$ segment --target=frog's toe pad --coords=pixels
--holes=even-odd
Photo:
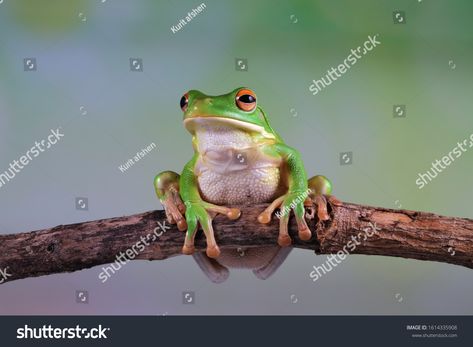
[[[271,213],[264,212],[260,214],[257,219],[259,223],[264,224],[268,224],[271,220]]]
[[[186,231],[187,229],[187,223],[185,219],[183,218],[177,222],[177,226],[179,231]]]
[[[311,230],[307,227],[308,228],[300,229],[298,232],[299,238],[304,241],[307,241],[311,239],[312,235]]]
[[[192,255],[195,251],[195,247],[193,246],[184,245],[182,249],[182,253],[188,255]]]
[[[216,245],[212,246],[208,246],[206,250],[206,253],[209,258],[217,258],[220,254],[220,250],[218,246]]]
[[[286,247],[291,245],[292,241],[289,235],[279,235],[278,240],[278,244],[282,247]]]
[[[239,218],[241,214],[241,213],[240,209],[236,208],[230,208],[227,213],[227,217],[231,220],[235,220]]]

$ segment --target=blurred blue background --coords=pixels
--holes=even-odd
[[[473,133],[472,62],[473,55],[472,2],[467,0],[343,1],[227,1],[205,0],[206,9],[175,34],[170,28],[202,2],[195,1],[57,0],[4,0],[0,5],[0,173],[52,130],[61,126],[65,135],[58,144],[36,158],[0,190],[0,234],[14,233],[162,208],[153,192],[152,180],[156,173],[165,170],[180,171],[192,154],[191,137],[182,126],[179,99],[188,89],[198,89],[210,95],[224,94],[239,86],[252,87],[275,128],[290,146],[300,149],[309,175],[323,174],[333,179],[335,195],[343,200],[372,205],[427,211],[454,216],[473,217],[472,152],[467,152],[421,191],[415,183],[418,173],[430,169],[431,162],[447,154],[459,142]],[[250,271],[232,271],[228,281],[219,285],[209,282],[191,257],[180,256],[164,261],[133,261],[103,285],[97,277],[102,267],[72,273],[20,280],[0,286],[0,314],[447,314],[473,314],[473,270],[446,264],[384,257],[352,256],[314,284],[309,277],[313,265],[321,265],[327,257],[296,249],[273,277],[265,281],[257,280]],[[308,89],[313,79],[320,79],[330,67],[343,63],[349,52],[377,33],[381,43],[340,78],[315,96]],[[154,141],[158,147],[124,173],[117,167]],[[76,304],[76,289],[89,291],[89,304]],[[195,305],[182,305],[182,291],[195,291]],[[88,211],[76,210],[75,197],[88,197]],[[130,58],[142,58],[143,71],[130,71]],[[353,152],[352,165],[340,165],[340,152]],[[393,105],[406,105],[407,117],[393,117]],[[24,58],[36,58],[36,71],[24,71]],[[235,58],[247,59],[248,71],[237,71]],[[397,10],[404,11],[405,24],[395,24],[393,14]]]

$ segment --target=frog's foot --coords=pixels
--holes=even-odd
[[[186,201],[187,210],[186,208],[187,231],[184,245],[182,251],[185,254],[193,254],[195,250],[194,241],[198,225],[200,224],[206,237],[207,243],[206,253],[209,258],[217,258],[220,254],[220,250],[216,242],[212,225],[212,218],[210,213],[218,213],[226,215],[229,219],[234,220],[239,218],[241,213],[239,209],[235,208],[230,208],[216,205],[202,201],[194,201],[196,202]]]
[[[182,201],[179,194],[179,176],[177,173],[170,171],[164,171],[156,176],[154,182],[156,193],[165,210],[167,221],[172,224],[177,224],[178,229],[184,232],[187,228],[187,223],[183,216],[185,212],[185,206]]]
[[[288,224],[290,211],[293,209],[298,227],[298,234],[300,239],[305,241],[309,240],[312,236],[311,230],[309,228],[304,217],[305,211],[304,202],[307,196],[307,192],[290,192],[276,199],[258,216],[258,221],[261,223],[266,224],[270,222],[274,210],[279,207],[280,211],[276,215],[280,220],[280,227],[278,241],[279,246],[289,246],[292,242],[288,232]]]
[[[320,221],[325,221],[330,219],[327,209],[327,202],[333,205],[337,206],[341,206],[342,203],[334,196],[330,195],[332,190],[332,185],[330,181],[324,176],[314,176],[308,180],[308,186],[311,192],[305,202],[305,206],[308,207],[310,212],[308,214],[309,219],[313,219],[315,215],[315,211],[314,204],[317,211],[317,216]]]

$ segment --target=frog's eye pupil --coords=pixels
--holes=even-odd
[[[246,94],[244,95],[243,95],[239,97],[239,101],[243,102],[244,103],[252,103],[256,102],[256,100],[252,95]]]
[[[180,105],[181,109],[185,112],[187,108],[188,102],[188,97],[186,93],[185,95],[181,97],[180,101]]]

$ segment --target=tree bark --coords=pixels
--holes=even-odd
[[[128,255],[122,256],[122,261],[129,259],[159,260],[180,255],[185,233],[178,231],[175,225],[164,224],[164,229],[160,228],[165,220],[164,211],[151,211],[134,215],[59,226],[50,229],[0,236],[0,270],[6,270],[7,275],[3,282],[57,273],[70,272],[115,262],[117,256],[128,251]],[[297,226],[292,216],[290,222],[290,232],[294,247],[313,250],[318,254],[332,254],[342,251],[357,254],[391,256],[449,263],[473,268],[473,219],[440,216],[430,213],[365,206],[344,202],[342,206],[329,206],[331,220],[320,223],[317,218],[307,221],[314,235],[310,241],[301,241],[297,235]],[[277,244],[279,222],[276,217],[267,225],[257,223],[257,216],[267,205],[241,206],[242,214],[239,219],[233,221],[219,215],[213,221],[216,238],[220,248],[253,247]],[[196,239],[196,250],[205,250],[205,239],[200,231]],[[139,248],[133,246],[140,242],[144,247]],[[155,239],[147,237],[155,234]]]

